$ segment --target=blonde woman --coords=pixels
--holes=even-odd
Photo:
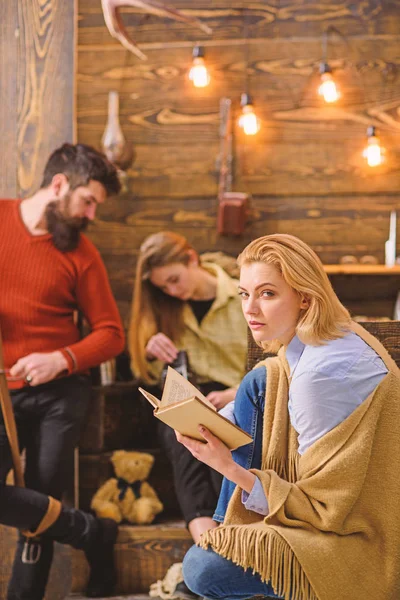
[[[178,439],[198,459],[221,473],[224,479],[214,519],[224,524],[202,536],[201,545],[192,547],[185,557],[183,568],[186,584],[195,593],[213,600],[265,596],[295,600],[337,600],[342,597],[354,600],[393,600],[400,597],[400,513],[398,509],[400,454],[400,380],[398,368],[380,342],[351,320],[347,311],[337,298],[318,258],[306,244],[291,235],[276,234],[259,238],[248,245],[239,257],[241,269],[239,290],[244,314],[256,341],[267,350],[279,351],[277,358],[268,358],[246,376],[239,388],[234,404],[225,406],[224,413],[254,436],[254,442],[232,453],[210,432],[200,426],[205,444],[177,434]]]
[[[215,264],[200,262],[198,254],[184,237],[167,231],[151,235],[141,245],[137,267],[129,339],[133,370],[136,376],[148,383],[159,384],[163,364],[173,362],[179,350],[186,350],[191,368],[199,388],[218,409],[232,401],[245,371],[247,344],[247,326],[242,314],[241,303],[237,290],[237,281],[232,279],[224,270]],[[182,512],[194,541],[198,541],[203,532],[216,525],[212,518],[218,497],[221,481],[220,475],[197,461],[177,442],[173,430],[160,423],[161,438],[172,462],[175,487]]]

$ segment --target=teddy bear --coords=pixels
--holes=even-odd
[[[136,524],[148,524],[152,522],[155,516],[163,510],[163,505],[152,487],[145,481],[149,474],[154,462],[154,457],[147,453],[119,450],[112,453],[111,459],[116,477],[107,480],[94,495],[91,502],[91,507],[98,517],[114,519],[119,524],[123,519]]]

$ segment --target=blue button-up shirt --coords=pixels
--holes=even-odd
[[[286,356],[290,369],[288,410],[291,423],[298,434],[299,451],[301,455],[319,439],[347,418],[373,391],[388,372],[380,356],[353,331],[341,338],[330,341],[321,346],[312,346],[303,344],[296,335],[290,342],[286,350]],[[246,508],[263,515],[268,515],[268,503],[260,481],[258,477],[250,494],[243,492],[242,500]],[[222,409],[224,416],[233,420],[233,402]]]

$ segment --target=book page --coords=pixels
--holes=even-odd
[[[179,373],[174,369],[169,366],[167,372],[164,388],[160,404],[160,407],[165,407],[175,403],[189,398],[195,396],[212,409],[216,411],[216,409],[197,388],[193,385]]]
[[[139,387],[138,389],[142,394],[150,403],[156,409],[160,407],[160,400],[157,398],[152,394],[143,389],[144,388]]]

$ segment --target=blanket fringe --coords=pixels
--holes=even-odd
[[[272,529],[258,530],[249,526],[233,525],[229,526],[223,526],[207,531],[201,538],[199,544],[204,550],[211,546],[214,551],[220,555],[245,569],[252,568],[254,573],[258,573],[264,581],[270,582],[276,594],[292,600],[318,600],[299,562],[290,547],[281,536]]]
[[[291,453],[289,457],[288,461],[286,461],[276,457],[268,456],[267,457],[262,466],[262,470],[273,470],[280,477],[291,483],[295,483],[298,479],[298,455]]]

